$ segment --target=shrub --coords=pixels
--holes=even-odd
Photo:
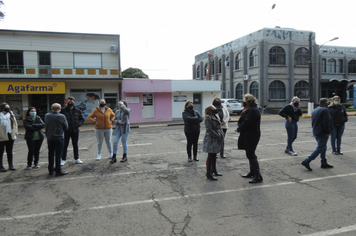
[[[344,108],[348,108],[354,105],[350,103],[340,103],[346,107]]]

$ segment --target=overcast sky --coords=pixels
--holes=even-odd
[[[302,30],[310,30],[316,32],[316,43],[321,44],[335,37],[340,38],[326,45],[351,46],[356,46],[355,18],[356,0],[340,0],[336,1],[324,0],[278,0],[274,1],[266,0],[155,0],[22,0],[4,0],[5,5],[2,9],[6,15],[5,19],[0,22],[0,29],[94,33],[120,34],[121,40],[121,65],[123,70],[129,67],[141,68],[152,79],[192,79],[192,67],[195,55],[226,43],[265,27],[273,27],[277,26]]]

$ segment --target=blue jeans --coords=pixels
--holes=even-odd
[[[316,149],[309,157],[304,160],[308,162],[309,162],[313,161],[320,153],[321,160],[321,164],[327,164],[326,154],[327,146],[328,136],[324,135],[326,136],[315,136],[315,140],[316,139],[318,145]]]
[[[60,139],[56,140],[47,140],[48,146],[48,169],[51,174],[55,169],[56,173],[60,173],[61,171],[61,160],[63,151],[64,143],[64,139]],[[54,169],[54,165],[55,163],[55,167]]]
[[[343,133],[345,128],[345,123],[344,125],[338,126],[333,125],[333,128],[331,132],[331,146],[333,150],[333,151],[340,150],[341,148],[341,141]],[[336,149],[335,146],[335,140],[336,142]]]
[[[127,154],[127,149],[128,149],[127,145],[127,141],[128,139],[129,133],[122,134],[122,130],[118,130],[118,132],[113,137],[113,154],[117,154],[118,148],[118,143],[121,136],[121,140],[123,148],[123,153],[126,154]]]
[[[288,135],[287,144],[287,148],[289,151],[293,151],[292,143],[294,142],[297,137],[298,130],[298,126],[297,122],[289,122],[288,119],[285,123],[285,127],[287,131],[287,137]]]

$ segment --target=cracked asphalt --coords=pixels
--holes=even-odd
[[[47,142],[43,143],[40,156],[40,169],[25,170],[26,164],[27,147],[22,134],[14,143],[14,163],[17,170],[0,173],[0,235],[178,235],[260,235],[273,236],[322,234],[333,230],[348,227],[341,235],[356,235],[355,223],[356,213],[356,168],[355,147],[356,117],[350,116],[343,138],[342,147],[343,155],[332,155],[328,141],[327,159],[334,169],[320,169],[320,157],[311,163],[312,171],[308,171],[300,164],[316,147],[316,142],[313,137],[309,118],[300,120],[298,137],[293,146],[299,156],[293,157],[284,153],[287,138],[283,119],[274,115],[275,119],[263,119],[261,124],[262,136],[257,151],[264,183],[252,185],[246,179],[239,177],[250,169],[244,151],[236,150],[238,134],[234,132],[237,123],[230,121],[226,139],[226,159],[218,158],[217,163],[218,170],[224,175],[217,181],[208,181],[205,176],[205,166],[206,154],[201,152],[203,137],[206,130],[203,124],[200,136],[198,162],[188,163],[185,148],[186,144],[182,126],[150,127],[133,129],[128,140],[128,162],[110,165],[105,144],[101,161],[96,161],[96,142],[94,131],[81,131],[79,140],[80,158],[85,164],[74,164],[72,148],[68,152],[68,162],[62,169],[69,172],[67,176],[59,177],[49,176],[47,169]],[[119,143],[119,154],[123,148]],[[6,156],[3,163],[7,167]]]

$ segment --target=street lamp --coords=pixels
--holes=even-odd
[[[310,33],[309,36],[309,94],[308,111],[308,115],[311,115],[313,110],[314,110],[314,101],[313,84],[313,72],[312,68],[314,56],[313,58],[312,53],[312,33]],[[334,37],[334,38],[327,41],[320,46],[318,48],[318,54],[319,52],[319,51],[326,43],[339,39],[339,37]]]

